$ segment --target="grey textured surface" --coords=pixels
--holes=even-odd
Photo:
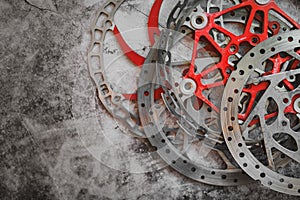
[[[27,0],[23,1],[11,0],[0,0],[0,7],[0,117],[0,199],[283,199],[296,199],[298,198],[277,193],[264,188],[258,184],[226,188],[210,186],[194,182],[179,175],[168,167],[143,173],[133,173],[129,170],[118,171],[111,165],[118,166],[133,154],[137,160],[131,162],[140,163],[144,153],[148,151],[148,146],[141,141],[125,136],[118,130],[118,126],[102,108],[96,106],[94,89],[87,70],[86,55],[89,45],[89,30],[96,11],[103,2],[91,0],[82,1],[78,0],[44,0]],[[113,145],[109,145],[110,153],[106,159],[99,161],[89,149],[90,144],[85,144],[85,137],[82,133],[92,132],[100,128],[96,135],[101,138],[101,134],[110,135],[112,144],[120,137],[125,145],[121,149],[115,149]]]

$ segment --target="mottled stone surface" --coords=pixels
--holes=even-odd
[[[194,182],[181,176],[168,167],[158,170],[141,173],[133,173],[128,170],[119,171],[110,166],[120,166],[121,161],[136,158],[131,162],[144,166],[142,159],[147,159],[143,153],[148,151],[148,147],[138,140],[125,136],[118,130],[117,125],[101,107],[95,106],[94,89],[87,71],[86,55],[89,44],[89,29],[95,13],[103,1],[87,0],[49,0],[45,1],[37,0],[0,0],[0,7],[0,152],[0,199],[126,199],[275,199],[297,199],[297,198],[271,191],[257,184],[245,186],[227,188],[210,186]],[[125,144],[120,151],[111,146],[107,159],[99,161],[88,149],[82,134],[99,128],[103,133],[120,135]],[[115,141],[116,137],[111,136],[111,141]],[[124,169],[128,169],[127,162]],[[97,137],[101,138],[100,132]]]

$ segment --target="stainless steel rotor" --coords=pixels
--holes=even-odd
[[[221,113],[221,122],[225,140],[233,156],[239,164],[254,180],[258,180],[264,185],[274,190],[284,193],[300,196],[300,182],[299,171],[294,171],[299,165],[299,118],[295,108],[293,118],[286,113],[286,109],[291,103],[291,107],[298,108],[297,97],[300,93],[299,86],[299,66],[300,58],[299,54],[300,42],[300,31],[292,31],[271,38],[260,44],[243,57],[237,65],[237,69],[231,75],[228,83],[225,88],[223,97]],[[243,110],[240,103],[245,86],[250,85],[258,85],[263,83],[269,83],[268,87],[258,97],[254,106],[246,120],[243,121],[239,120],[239,116]],[[256,156],[246,143],[246,141],[251,126],[255,126],[260,127],[261,141],[256,144],[262,151],[266,158],[264,159]],[[283,157],[289,157],[296,165],[293,169],[292,174],[286,174],[282,172],[284,167],[278,168],[275,163],[274,155],[279,153]],[[276,73],[266,73],[271,69],[267,61],[276,60],[273,67],[278,67],[282,70]],[[275,113],[273,117],[268,117],[271,112]],[[286,84],[290,86],[281,87]],[[293,100],[296,96],[296,101]]]

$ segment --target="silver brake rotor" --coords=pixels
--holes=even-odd
[[[152,49],[142,69],[139,85],[138,95],[139,109],[141,120],[146,134],[152,145],[156,147],[159,154],[168,164],[182,174],[195,180],[206,183],[216,185],[237,185],[247,183],[251,180],[241,170],[236,168],[226,153],[226,146],[219,145],[213,149],[204,145],[205,136],[198,138],[189,135],[185,129],[179,125],[177,120],[172,115],[165,106],[163,100],[154,100],[153,94],[155,89],[159,85],[156,76],[156,69],[157,51],[156,49]],[[167,45],[167,34],[163,32],[160,39],[160,44]]]
[[[117,89],[119,83],[113,82],[109,80],[107,72],[105,69],[106,66],[104,60],[103,52],[106,51],[105,46],[105,41],[109,34],[112,34],[116,26],[115,21],[115,16],[117,11],[126,0],[110,0],[98,11],[94,22],[92,28],[92,44],[89,51],[88,56],[88,65],[90,74],[96,86],[97,92],[97,96],[108,112],[120,123],[120,127],[124,132],[129,133],[133,133],[133,136],[138,137],[144,137],[144,133],[140,123],[139,117],[137,113],[136,107],[136,101],[125,98],[123,94]],[[132,80],[133,84],[136,88],[136,83]],[[176,17],[173,19],[176,21]],[[117,72],[113,72],[116,75]],[[129,52],[124,52],[125,54]]]
[[[166,88],[165,93],[169,100],[165,102],[172,113],[176,115],[181,119],[182,125],[188,130],[192,130],[192,134],[194,134],[196,130],[202,127],[209,129],[204,122],[203,117],[208,116],[212,117],[212,120],[216,121],[218,127],[219,114],[215,113],[209,106],[204,105],[201,110],[197,110],[192,105],[194,101],[193,88],[191,89],[191,93],[184,91],[181,87],[186,80],[183,81],[182,74],[186,68],[187,70],[189,63],[188,56],[184,56],[186,65],[176,70],[176,68],[171,65],[166,65],[162,62],[160,66],[160,83]],[[244,24],[246,20],[242,17],[247,15],[245,15],[246,10],[242,10],[242,12],[235,12],[234,16],[229,15],[225,15],[220,18],[220,24],[231,23],[237,23]],[[270,20],[273,21],[278,20],[281,27],[281,31],[287,31],[293,28],[289,23],[285,24],[284,20],[278,19],[276,15],[270,15]],[[214,63],[218,60],[218,58],[207,55],[201,59],[196,60],[196,64],[202,65],[204,62],[207,65]],[[167,52],[172,50],[173,47],[179,43],[175,44],[178,41],[171,41],[171,37],[166,37],[168,45],[166,49]],[[212,96],[219,105],[222,97],[215,92],[217,91],[207,92],[207,96]],[[220,80],[221,76],[217,74],[206,81],[210,83],[216,82]],[[217,33],[213,33],[213,38],[221,47],[225,41],[221,42],[217,39],[220,37]],[[221,4],[225,9],[240,2],[234,2]],[[218,129],[210,130],[213,135],[220,135],[220,127],[216,128]],[[185,27],[189,27],[190,30],[195,30],[189,21],[184,23]],[[242,58],[243,54],[238,53],[235,57],[234,61],[238,63],[238,60]],[[251,29],[253,30],[260,25],[256,23],[253,23]],[[181,56],[182,48],[176,53]],[[193,15],[189,15],[189,19],[193,19]],[[230,65],[234,66],[231,60],[229,60]],[[185,28],[183,33],[186,34],[187,30]],[[216,5],[212,5],[212,9],[216,7]],[[222,89],[218,93],[222,94]],[[223,7],[217,7],[218,10]],[[191,80],[191,84],[194,84]],[[199,8],[197,12],[199,12]]]
[[[140,116],[146,134],[151,144],[157,148],[157,152],[165,162],[182,174],[193,179],[204,183],[223,186],[238,185],[248,183],[252,180],[239,169],[237,169],[227,160],[225,155],[221,156],[222,152],[213,151],[213,150],[205,145],[203,145],[199,139],[191,137],[178,125],[176,119],[174,120],[165,106],[162,100],[154,101],[153,93],[158,84],[156,77],[156,63],[155,63],[157,51],[156,49],[152,49],[142,69],[139,85],[138,95]],[[214,165],[210,164],[218,158],[225,164],[224,168],[218,168]],[[190,150],[194,151],[199,159],[193,159],[189,154]]]
[[[300,80],[299,81],[300,74],[299,67],[300,57],[299,53],[300,45],[300,31],[292,31],[271,38],[260,44],[254,48],[238,63],[237,70],[232,73],[224,91],[221,113],[221,122],[225,140],[231,153],[239,164],[253,179],[258,180],[264,185],[274,190],[284,193],[300,196],[300,171],[294,169],[300,169],[299,148],[300,141],[299,132],[299,99],[300,92],[299,88]],[[241,108],[241,103],[245,86],[262,84],[264,82],[269,84],[265,91],[261,92],[252,108],[247,120],[243,121],[239,120],[239,115],[244,112]],[[256,133],[251,133],[251,126],[259,127],[258,135],[262,136],[261,141],[256,143],[257,147],[263,149],[262,153],[265,159],[256,156],[246,143],[245,141],[249,135],[255,136]],[[276,154],[292,159],[291,165],[293,165],[289,174],[286,166],[278,168],[275,162],[275,158]],[[271,68],[280,67],[282,70],[274,74],[268,74]],[[270,68],[269,64],[271,60],[277,61]],[[276,113],[272,117],[268,117],[271,113]],[[249,125],[254,121],[256,121],[254,125]],[[290,111],[285,110],[290,106]]]

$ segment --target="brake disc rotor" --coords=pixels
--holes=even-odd
[[[177,120],[171,115],[165,106],[163,100],[154,98],[154,91],[158,84],[156,77],[156,60],[157,50],[152,48],[145,63],[140,77],[138,93],[139,107],[139,111],[145,132],[151,144],[157,148],[157,152],[166,163],[179,172],[184,175],[195,180],[208,184],[224,186],[237,185],[248,183],[252,180],[240,170],[234,167],[226,157],[221,150],[213,150],[202,144],[202,138],[197,138],[191,137],[177,124]],[[161,40],[166,39],[162,37]],[[222,162],[223,166],[219,164]]]
[[[300,68],[300,31],[292,31],[271,38],[253,48],[247,55],[245,55],[237,65],[237,69],[231,75],[225,88],[221,108],[221,122],[225,140],[232,155],[239,164],[253,179],[258,180],[264,185],[274,190],[284,193],[295,195],[300,195],[299,144],[300,144],[299,131],[299,126]],[[256,138],[255,146],[261,150],[261,155],[257,156],[247,144],[248,138]],[[276,163],[276,158],[278,154],[282,157],[288,157],[293,161],[288,164],[279,167]],[[255,102],[244,97],[249,95],[248,89],[252,87],[257,88],[257,92],[254,98]],[[250,112],[247,112],[243,107],[249,107]],[[252,131],[254,126],[256,131]]]
[[[130,131],[134,136],[143,137],[144,135],[137,113],[136,103],[137,97],[135,93],[137,85],[132,74],[139,74],[139,70],[138,68],[142,66],[145,59],[141,54],[146,55],[147,47],[146,46],[135,51],[127,44],[124,38],[121,34],[115,22],[115,16],[117,12],[126,1],[127,0],[110,0],[98,11],[97,16],[93,24],[92,33],[92,44],[88,56],[88,63],[90,75],[95,83],[97,90],[97,95],[100,100],[106,109],[120,124],[126,127],[119,127],[126,132]],[[162,12],[163,0],[156,0],[153,5],[150,12],[148,22],[148,35],[150,43],[149,45],[153,45],[154,41],[155,35],[159,35],[159,14]],[[111,45],[120,46],[122,53],[118,52],[117,48],[111,51],[109,48]],[[114,69],[107,69],[107,66],[115,64],[120,68]],[[112,54],[116,54],[116,56],[105,59],[104,52],[108,55]],[[124,90],[124,83],[119,79],[125,79],[124,72],[127,77],[125,83],[126,86]],[[169,6],[164,6],[164,13],[168,13],[166,9],[170,9]],[[105,41],[111,35],[114,41]],[[127,61],[123,59],[121,64],[121,60],[122,56],[127,57]],[[129,59],[132,63],[126,63]],[[168,4],[175,2],[164,2]],[[138,30],[130,32],[133,34]],[[129,76],[132,81],[128,81]],[[139,50],[139,54],[135,52]],[[127,67],[125,71],[123,67]],[[115,44],[117,40],[118,44]]]
[[[226,83],[231,71],[234,69],[235,65],[241,57],[254,46],[271,36],[276,34],[300,27],[297,23],[283,12],[273,1],[269,1],[263,4],[261,2],[257,3],[253,0],[240,2],[231,2],[231,4],[224,4],[224,10],[217,9],[218,12],[212,13],[206,13],[198,9],[187,17],[184,26],[194,30],[195,39],[192,45],[194,48],[190,54],[185,56],[184,60],[188,61],[192,64],[179,66],[179,68],[175,68],[172,64],[168,65],[162,64],[160,67],[160,82],[164,87],[166,95],[170,100],[166,102],[171,111],[183,120],[182,125],[191,127],[193,134],[198,128],[212,129],[207,126],[212,127],[211,122],[215,123],[212,133],[218,132],[220,136],[219,115],[219,109],[221,101],[222,88]],[[173,47],[180,43],[176,40],[176,44],[168,37],[167,55],[167,59],[171,60],[179,59],[178,55],[174,55],[177,49]],[[182,49],[179,48],[179,57],[183,58]],[[208,124],[205,123],[205,116],[210,119]],[[181,29],[182,33],[187,33],[186,28]],[[161,55],[165,60],[166,56]]]

